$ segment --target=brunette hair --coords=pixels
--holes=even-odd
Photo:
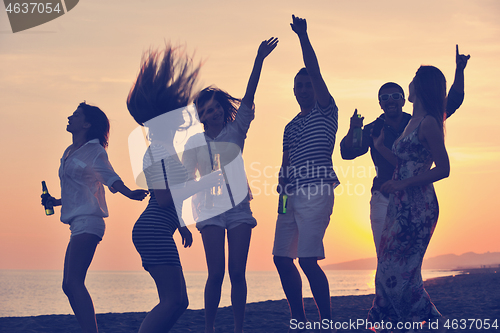
[[[164,51],[150,50],[144,54],[141,60],[141,67],[139,73],[135,82],[129,93],[127,100],[127,106],[130,113],[135,120],[139,125],[144,126],[145,122],[165,113],[186,106],[191,102],[193,88],[197,81],[200,65],[194,66],[192,60],[185,54],[184,50],[167,45]]]
[[[437,121],[442,131],[443,130],[444,122],[446,115],[446,80],[442,72],[437,68],[433,66],[421,66],[416,73],[416,75],[413,81],[416,95],[420,100],[423,107],[429,115],[433,116]]]
[[[211,100],[216,100],[220,104],[224,111],[224,125],[230,122],[234,121],[238,109],[241,104],[241,100],[231,96],[226,92],[218,88],[210,86],[198,93],[194,101],[195,105],[198,111],[206,103]]]
[[[309,74],[306,67],[304,67],[300,69],[295,76],[294,79],[295,80],[297,76],[301,75],[308,76]]]
[[[86,134],[86,140],[89,141],[93,139],[99,139],[100,144],[105,148],[107,148],[108,144],[110,125],[109,121],[105,113],[99,108],[88,104],[85,101],[79,104],[78,108],[81,108],[85,117],[85,121],[91,124],[91,126],[88,130]]]

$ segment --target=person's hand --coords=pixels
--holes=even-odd
[[[149,193],[149,191],[140,189],[132,191],[128,197],[133,200],[142,201]]]
[[[401,191],[405,189],[406,187],[404,181],[389,180],[383,184],[382,185],[380,189],[381,192],[386,193],[393,193],[397,191]]]
[[[350,119],[350,128],[359,128],[363,127],[363,123],[364,117],[358,117],[357,110],[356,108],[355,111],[353,115]]]
[[[183,227],[179,227],[178,229],[182,239],[182,245],[185,247],[183,248],[191,247],[191,246],[193,242],[192,234],[189,229],[185,226]]]
[[[46,206],[46,205],[48,202],[52,202],[52,206],[54,206],[55,202],[57,199],[53,197],[49,194],[42,194],[41,197],[41,205]]]
[[[384,143],[385,135],[383,127],[380,134],[378,137],[374,137],[372,133],[370,134],[373,140],[374,146],[377,150],[380,150],[381,147],[384,147]],[[373,128],[372,131],[373,133]]]
[[[279,194],[287,194],[287,188],[286,188],[288,184],[288,179],[281,181],[281,179],[276,187],[276,192]]]
[[[305,34],[307,30],[307,25],[306,20],[292,15],[292,23],[290,24],[293,31],[298,35]]]
[[[470,59],[470,55],[466,55],[462,54],[459,53],[459,48],[457,43],[456,48],[456,66],[458,70],[464,70],[466,66],[469,59]]]
[[[261,43],[259,47],[257,56],[261,58],[262,59],[266,58],[276,47],[279,41],[277,37],[272,37],[268,40],[265,40]]]

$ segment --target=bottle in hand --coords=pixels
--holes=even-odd
[[[205,206],[208,210],[214,207],[213,196],[217,196],[222,194],[222,189],[219,185],[214,187],[210,188],[210,190],[206,192],[205,202]],[[217,171],[221,170],[220,158],[220,154],[214,154],[213,159],[213,164],[212,169],[213,171]]]
[[[220,158],[220,154],[214,154],[213,163],[213,171],[220,171],[221,169]],[[221,186],[216,186],[211,189],[211,194],[215,196],[218,196],[222,194],[222,190]]]
[[[51,200],[47,200],[45,203],[44,208],[45,208],[45,212],[47,216],[55,214],[54,213],[53,204]],[[45,195],[50,196],[45,181],[42,181],[42,194]]]
[[[362,129],[361,127],[357,127],[353,129],[353,138],[352,147],[355,149],[360,149],[362,146],[362,138],[363,134]],[[362,118],[363,117],[359,114],[357,114],[357,116],[358,118]],[[356,112],[357,113],[357,109]]]
[[[288,197],[286,194],[282,193],[279,195],[278,212],[280,214],[286,214],[287,210],[287,207]]]

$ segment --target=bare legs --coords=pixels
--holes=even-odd
[[[157,286],[159,298],[159,303],[149,312],[140,326],[139,333],[168,332],[172,327],[188,306],[188,298],[182,268],[177,266],[156,265],[148,267],[150,275],[152,276]]]
[[[292,319],[304,322],[306,319],[303,303],[302,294],[302,283],[299,271],[291,258],[275,256],[274,261],[278,271],[285,294],[289,303]],[[331,320],[331,306],[328,280],[325,274],[317,262],[317,258],[299,258],[299,264],[308,279],[310,287],[320,315],[320,320],[326,319]]]
[[[300,274],[292,259],[287,257],[274,256],[274,262],[279,274],[282,286],[289,304],[292,319],[295,319],[300,322],[305,322],[306,318],[304,309],[302,293],[302,282]]]
[[[247,292],[247,288],[245,275],[247,259],[251,234],[251,226],[246,224],[241,224],[227,231],[228,243],[228,267],[231,283],[231,299],[234,317],[234,333],[239,333],[243,332],[243,326]],[[214,332],[214,327],[215,319],[221,295],[221,289],[225,271],[225,229],[217,226],[206,226],[201,231],[205,251],[208,270],[208,277],[205,288],[205,332],[210,333]]]
[[[205,252],[208,271],[208,277],[206,283],[204,296],[205,306],[205,332],[210,333],[214,332],[214,326],[216,314],[220,300],[221,294],[221,289],[225,271],[225,253],[224,249],[225,235],[225,229],[214,226],[206,226],[201,231]]]
[[[97,236],[92,234],[80,234],[71,238],[67,248],[64,264],[63,291],[67,296],[77,319],[84,333],[93,333],[98,331],[93,303],[84,283],[89,266],[92,261],[96,248],[101,239]]]
[[[243,325],[247,294],[246,274],[245,274],[250,241],[252,228],[249,224],[242,224],[232,229],[228,230],[228,268],[231,284],[231,300],[233,311],[235,327],[234,332],[239,333],[243,332]]]

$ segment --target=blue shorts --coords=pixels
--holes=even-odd
[[[92,234],[96,235],[102,239],[105,232],[105,223],[103,218],[98,216],[90,215],[82,215],[76,217],[71,220],[70,225],[71,237],[86,233]]]

